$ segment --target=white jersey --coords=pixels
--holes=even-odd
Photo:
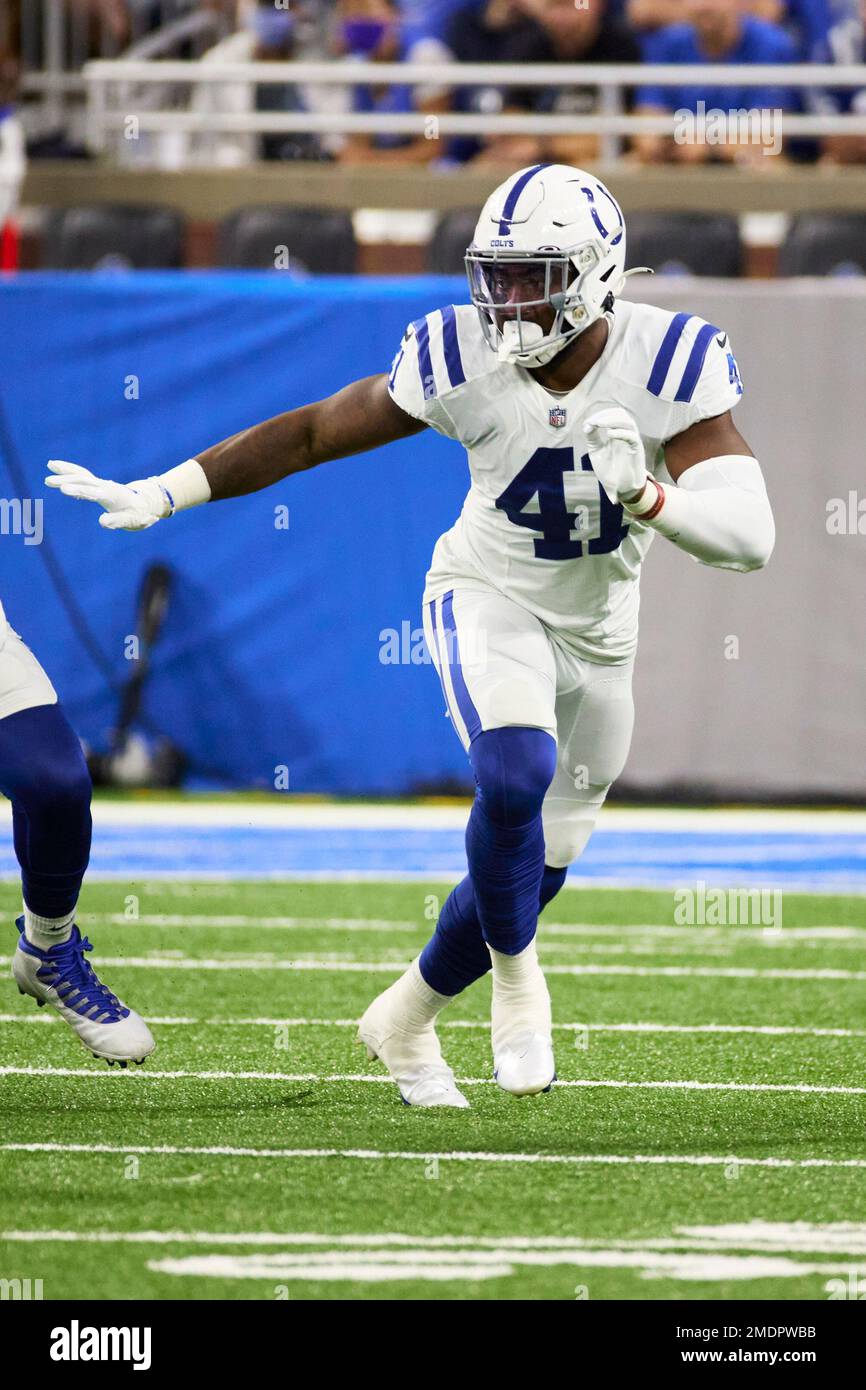
[[[7,632],[7,622],[2,603],[0,601],[0,649],[3,646]]]
[[[725,332],[696,316],[622,301],[606,316],[610,333],[602,355],[577,387],[562,396],[548,391],[523,367],[501,363],[486,341],[474,306],[446,306],[409,326],[391,370],[388,389],[399,408],[466,447],[472,483],[458,521],[437,542],[423,597],[427,603],[454,588],[492,587],[536,615],[565,647],[592,661],[615,664],[629,659],[636,647],[640,566],[655,532],[648,526],[624,519],[622,507],[611,504],[594,476],[581,424],[593,411],[615,405],[627,409],[637,422],[644,443],[648,470],[672,484],[664,465],[663,443],[699,421],[729,411],[743,394],[737,366]]]

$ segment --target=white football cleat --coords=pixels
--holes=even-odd
[[[368,1058],[381,1060],[396,1083],[404,1103],[411,1106],[469,1108],[469,1102],[457,1088],[453,1073],[444,1060],[439,1041],[432,1021],[421,1027],[408,1026],[404,998],[407,980],[404,976],[379,995],[365,1012],[359,1023],[357,1041],[366,1045]]]
[[[538,963],[534,941],[519,957],[509,957],[491,949],[493,969],[492,1038],[494,1061],[494,1078],[503,1090],[520,1096],[549,1091],[556,1077],[552,1041],[551,1005],[546,979]]]
[[[520,1096],[536,1094],[549,1091],[556,1078],[554,1057],[550,1036],[528,1030],[514,1036],[495,1054],[494,1077],[500,1087],[509,1093]]]
[[[23,916],[16,923],[20,933],[18,946],[12,961],[12,973],[21,994],[33,996],[40,1008],[47,1003],[68,1023],[85,1047],[97,1058],[126,1068],[130,1060],[140,1063],[155,1050],[155,1041],[145,1021],[116,997],[99,979],[84,954],[94,948],[74,925],[70,938],[46,950],[39,949],[25,937]]]

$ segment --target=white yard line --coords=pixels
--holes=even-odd
[[[667,938],[679,941],[694,939],[723,942],[728,945],[740,942],[777,945],[786,941],[816,940],[825,941],[866,941],[866,927],[837,924],[816,925],[808,927],[771,929],[759,926],[671,925],[655,923],[633,924],[544,922],[540,924],[539,941],[543,946],[546,936],[580,937],[585,936]],[[314,932],[318,930],[377,933],[429,933],[433,924],[429,921],[362,918],[277,916],[258,916],[254,914],[195,914],[149,913],[132,918],[123,913],[97,912],[86,913],[86,925],[124,926],[132,930],[139,928],[188,928],[277,929]]]
[[[803,1083],[751,1083],[726,1081],[581,1079],[556,1081],[557,1088],[682,1090],[812,1094],[821,1095],[866,1095],[866,1087],[829,1086]],[[127,1073],[143,1080],[169,1080],[174,1079],[334,1083],[353,1083],[394,1084],[388,1075],[359,1073],[299,1073],[256,1071],[211,1070],[207,1071],[134,1069]],[[0,1066],[0,1076],[73,1077],[106,1081],[111,1075],[107,1069],[24,1066]],[[492,1077],[457,1077],[458,1084],[464,1086],[491,1086],[496,1084]]]
[[[409,961],[365,961],[297,958],[290,960],[263,953],[256,957],[244,956],[220,959],[187,957],[180,954],[166,954],[149,956],[97,956],[94,963],[101,968],[151,969],[205,971],[303,971],[345,973],[383,973],[395,975],[408,969]],[[817,969],[694,966],[648,966],[593,964],[567,964],[545,963],[546,975],[665,977],[865,981],[866,972],[833,968]],[[12,956],[0,956],[0,967],[11,965]]]
[[[790,1036],[838,1038],[865,1038],[866,1030],[778,1025],[697,1024],[689,1025],[643,1022],[597,1023],[564,1022],[552,1024],[554,1031],[636,1034],[737,1035]],[[348,1018],[307,1018],[247,1017],[197,1018],[178,1016],[147,1016],[146,1023],[155,1026],[168,1026],[300,1028],[313,1027],[357,1028],[359,1020]],[[63,1021],[55,1015],[42,1012],[29,1012],[18,1014],[0,1013],[0,1024],[54,1024],[61,1026]],[[488,1020],[446,1020],[439,1022],[438,1028],[489,1031],[490,1025]]]
[[[226,1146],[206,1146],[142,1145],[135,1142],[125,1145],[37,1142],[0,1144],[0,1152],[106,1154],[135,1155],[238,1157],[285,1159],[308,1159],[335,1158],[368,1161],[394,1160],[428,1163],[432,1160],[463,1162],[570,1165],[733,1166],[779,1169],[866,1169],[866,1158],[860,1157],[843,1159],[768,1157],[758,1158],[750,1157],[699,1155],[588,1155],[474,1151],[413,1151],[362,1149],[274,1149]]]

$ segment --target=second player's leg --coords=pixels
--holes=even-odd
[[[610,787],[623,771],[631,741],[634,719],[631,663],[619,666],[605,666],[567,658],[575,684],[558,695],[556,705],[558,740],[557,767],[542,808],[547,862],[563,871],[583,853]]]
[[[91,782],[81,746],[44,671],[17,634],[9,633],[0,651],[0,791],[12,802],[14,846],[21,867],[24,914],[18,921],[19,938],[11,969],[20,991],[57,1010],[94,1055],[126,1065],[129,1060],[142,1060],[155,1045],[146,1024],[103,986],[84,956],[91,949],[74,924],[75,910],[89,856],[91,837]]]

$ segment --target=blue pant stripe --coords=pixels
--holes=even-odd
[[[447,635],[445,643],[445,658],[450,672],[452,685],[460,714],[466,727],[470,742],[483,731],[480,717],[467,688],[461,665],[456,625],[453,613],[453,591],[449,591],[442,598],[441,616],[444,630]]]

